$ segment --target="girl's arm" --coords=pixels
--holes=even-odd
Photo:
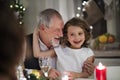
[[[41,51],[39,45],[38,38],[39,40],[39,29],[36,27],[33,34],[33,53],[34,57],[38,58],[41,57],[46,57],[46,56],[50,57],[54,57],[55,55],[54,49],[51,49],[47,51]]]
[[[73,72],[69,71],[65,73],[67,73],[70,80],[74,80],[76,78],[88,78],[90,75],[86,70],[84,66],[81,73]],[[94,56],[92,56],[88,58],[85,62],[92,64],[94,63]],[[94,73],[94,68],[93,71]]]

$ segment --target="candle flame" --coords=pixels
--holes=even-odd
[[[100,70],[105,68],[105,65],[104,67],[100,61],[98,67]]]
[[[101,62],[99,62],[99,67],[102,67],[103,66]]]

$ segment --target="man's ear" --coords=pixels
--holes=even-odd
[[[41,24],[39,27],[40,30],[45,30],[45,28],[44,24]]]

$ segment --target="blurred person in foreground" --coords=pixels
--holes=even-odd
[[[18,19],[17,21],[17,16],[15,14],[14,10],[10,8],[10,0],[0,0],[0,80],[17,80],[16,69],[16,68],[19,64],[22,59],[23,55],[24,34],[24,30],[22,26],[20,25],[19,24]]]

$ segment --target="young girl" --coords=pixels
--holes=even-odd
[[[73,17],[75,18],[70,19],[65,25],[63,31],[63,38],[61,40],[61,45],[60,45],[57,47],[48,51],[44,52],[40,51],[39,49],[38,40],[37,42],[38,38],[38,37],[35,38],[36,42],[34,42],[34,48],[33,46],[34,53],[36,53],[41,57],[49,56],[54,57],[52,56],[57,56],[57,70],[61,72],[61,73],[65,71],[68,75],[70,80],[71,79],[80,78],[89,77],[89,75],[85,70],[83,67],[83,63],[86,61],[93,63],[94,61],[94,56],[93,52],[90,48],[86,47],[89,45],[87,43],[90,38],[90,29],[88,24],[83,20],[79,18]]]

